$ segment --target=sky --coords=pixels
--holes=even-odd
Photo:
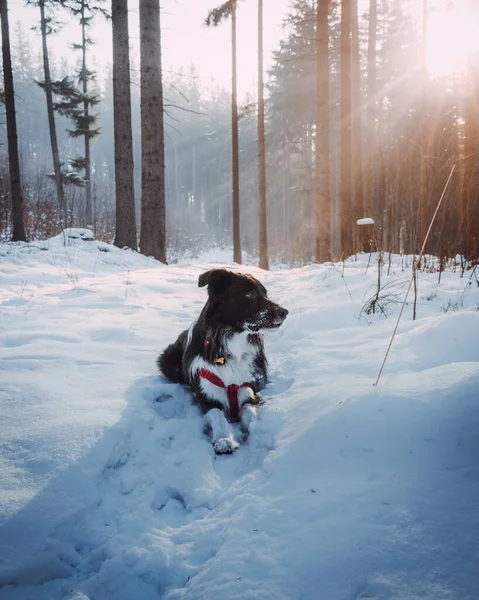
[[[174,70],[194,64],[199,77],[205,84],[213,78],[221,86],[229,89],[231,79],[230,22],[226,22],[215,29],[204,26],[204,19],[210,9],[220,4],[220,0],[164,0],[161,5],[162,11],[162,43],[165,68]],[[238,7],[238,94],[243,97],[247,92],[255,93],[257,65],[257,0],[240,0]],[[264,56],[266,69],[270,66],[272,52],[278,45],[281,38],[281,24],[287,12],[291,0],[264,0]],[[106,66],[111,60],[111,24],[98,16],[91,33],[96,45],[91,48],[98,66]],[[79,37],[79,29],[74,19],[66,14],[61,16],[65,26],[60,33],[51,37],[49,43],[52,51],[58,56],[66,56],[75,59],[69,45]],[[11,28],[19,20],[27,30],[36,23],[38,9],[25,6],[24,0],[9,0]],[[130,0],[130,34],[133,52],[139,56],[139,27],[138,0]],[[39,34],[31,33],[36,47],[40,48]]]
[[[165,70],[178,71],[181,67],[188,72],[192,64],[203,88],[213,80],[224,89],[231,89],[231,26],[229,20],[216,28],[207,28],[204,24],[205,17],[210,9],[220,4],[221,0],[162,0],[162,31],[163,65]],[[430,0],[428,26],[428,66],[432,75],[443,76],[463,67],[468,50],[478,42],[467,6],[467,0],[455,0],[453,4],[454,10],[447,10],[447,0]],[[257,71],[257,0],[238,0],[238,90],[240,99],[244,99],[247,94],[256,95]],[[264,0],[264,65],[266,70],[272,65],[272,54],[285,34],[281,27],[293,0]],[[99,16],[95,19],[91,34],[96,44],[91,49],[90,62],[97,71],[112,61],[111,34],[111,23]],[[71,43],[79,40],[79,29],[77,21],[66,13],[62,13],[63,29],[56,35],[50,37],[49,45],[56,57],[66,56],[70,61],[75,62],[75,54],[71,49]],[[14,24],[19,20],[27,30],[37,23],[39,9],[25,6],[25,0],[9,0],[12,37],[16,36]],[[139,62],[139,0],[130,0],[130,35],[134,62]],[[36,49],[40,50],[39,34],[32,32],[30,37]],[[368,0],[359,0],[359,14],[364,14],[368,6]],[[423,5],[417,0],[418,5],[412,0],[411,7]],[[104,5],[110,8],[111,2],[107,0]]]

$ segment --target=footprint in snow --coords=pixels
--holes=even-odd
[[[187,397],[186,394],[176,394],[166,391],[156,397],[153,402],[153,407],[158,416],[164,419],[186,418],[191,404],[191,398]]]
[[[154,500],[153,505],[155,509],[160,510],[164,509],[171,500],[175,501],[182,510],[186,511],[187,507],[187,503],[184,496],[181,492],[177,490],[167,486],[168,487],[161,487],[157,492]]]

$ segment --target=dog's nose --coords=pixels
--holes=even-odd
[[[280,318],[284,320],[289,313],[290,312],[286,309],[281,307],[279,307],[278,312]]]

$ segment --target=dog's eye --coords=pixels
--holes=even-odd
[[[246,294],[246,298],[249,300],[254,300],[256,297],[255,291],[254,293],[253,291]]]

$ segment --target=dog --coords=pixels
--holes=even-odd
[[[267,384],[268,376],[262,330],[279,328],[289,311],[269,299],[265,287],[255,278],[248,274],[235,273],[225,269],[213,269],[199,275],[198,287],[208,286],[208,299],[197,321],[179,335],[178,339],[164,350],[157,360],[159,370],[169,381],[186,385],[193,391],[195,399],[205,416],[205,429],[210,435],[216,454],[233,453],[239,446],[229,422],[239,422],[245,440],[251,423],[255,419],[261,399],[258,393]]]

